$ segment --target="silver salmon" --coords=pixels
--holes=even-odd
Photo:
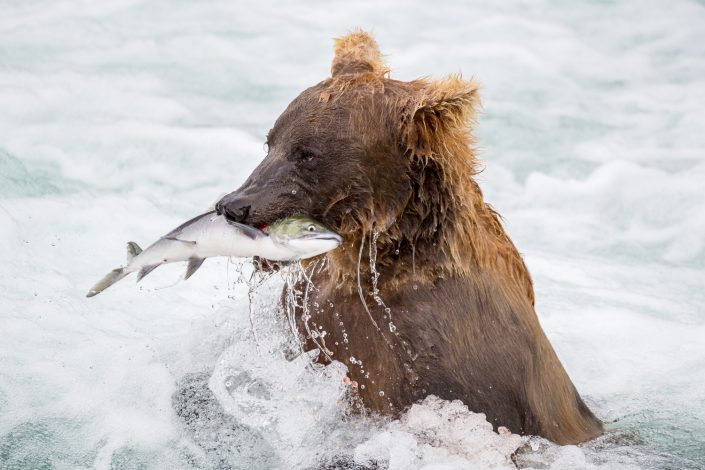
[[[342,241],[342,237],[315,220],[307,216],[297,215],[282,219],[272,224],[267,233],[250,226],[228,220],[212,211],[193,218],[168,233],[144,250],[134,242],[127,242],[127,266],[114,269],[89,290],[86,297],[93,297],[131,273],[137,271],[137,282],[162,264],[184,261],[188,261],[185,279],[189,278],[202,264],[206,258],[220,256],[247,257],[257,256],[274,261],[289,261],[313,257],[336,248]]]

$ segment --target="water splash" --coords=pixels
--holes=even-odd
[[[271,278],[272,273],[254,269],[253,270],[249,278],[245,281],[242,280],[244,275],[241,264],[240,269],[240,276],[237,282],[244,282],[248,288],[247,297],[248,295],[248,308],[250,327],[253,338],[258,352],[261,353],[261,346],[255,326],[255,299],[256,291]]]
[[[310,322],[311,318],[311,314],[309,304],[309,294],[315,287],[310,276],[300,262],[297,262],[285,267],[282,272],[285,283],[285,308],[290,328],[293,336],[299,343],[299,349],[303,352],[302,342],[296,326],[295,318],[297,308],[301,308],[301,320],[308,336],[316,345],[321,353],[325,355],[328,360],[332,361],[333,352],[326,347],[324,336],[316,330],[311,328]],[[315,271],[317,261],[310,264],[311,272]],[[305,285],[303,291],[296,289],[299,284]]]

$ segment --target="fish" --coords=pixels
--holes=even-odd
[[[240,223],[232,221],[213,211],[209,211],[186,222],[168,233],[144,250],[136,243],[131,241],[127,243],[127,256],[126,265],[112,270],[89,290],[86,297],[93,297],[133,272],[137,272],[137,283],[159,266],[163,264],[184,261],[188,262],[184,279],[190,278],[200,267],[206,258],[219,256],[248,257],[257,256],[268,260],[285,262],[314,257],[337,248],[342,242],[342,237],[321,223],[306,215],[295,215],[275,221],[265,231]]]

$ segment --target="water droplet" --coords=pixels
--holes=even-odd
[[[391,308],[388,307],[384,309],[384,310],[386,314],[390,314],[391,312]]]
[[[295,195],[297,192],[295,189],[291,191],[291,194]]]
[[[365,385],[363,384],[361,385],[360,386],[361,389],[365,389]]]
[[[394,253],[396,254],[394,255],[399,255],[400,251],[399,249],[396,249]]]
[[[413,290],[418,290],[418,285],[416,284],[413,285]]]
[[[385,395],[384,391],[379,391],[379,396],[382,397]]]

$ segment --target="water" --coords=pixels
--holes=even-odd
[[[309,2],[304,5],[126,0],[100,1],[3,1],[0,9],[0,468],[175,468],[294,468],[378,466],[402,469],[512,468],[511,453],[520,466],[531,468],[704,468],[705,460],[705,190],[705,7],[698,1],[488,2]],[[314,368],[304,358],[288,361],[297,352],[285,317],[274,314],[282,277],[269,278],[257,291],[251,316],[249,288],[228,260],[210,260],[187,283],[179,282],[183,266],[162,267],[137,286],[125,280],[94,299],[84,299],[85,291],[108,270],[123,263],[126,240],[147,243],[239,185],[264,155],[263,139],[276,117],[297,93],[328,75],[332,38],[358,25],[374,31],[397,79],[461,72],[482,82],[483,107],[477,132],[486,170],[478,177],[489,202],[504,216],[506,228],[525,257],[536,284],[537,314],[577,388],[613,432],[588,445],[563,447],[492,433],[483,419],[459,404],[428,399],[394,422],[346,415],[351,390],[339,368]]]

